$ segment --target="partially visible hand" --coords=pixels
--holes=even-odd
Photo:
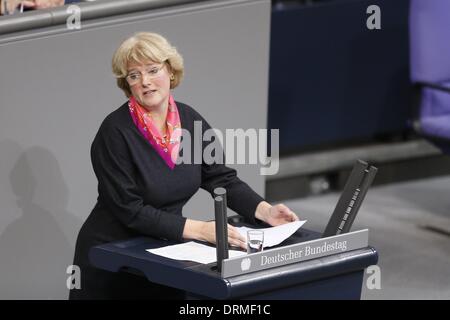
[[[228,224],[228,243],[232,246],[241,247],[239,248],[246,249],[246,242],[244,238],[240,234],[235,227]],[[201,232],[203,236],[201,240],[204,240],[211,243],[216,244],[215,221],[210,221],[208,222],[204,222],[204,224]]]
[[[1,2],[2,6],[0,9],[0,14],[11,14],[15,12],[22,4],[24,8],[31,9],[44,9],[54,7],[62,6],[65,4],[65,0],[11,0],[6,1],[6,8],[7,12],[5,12],[3,7],[4,1]]]
[[[257,208],[256,217],[261,220],[272,226],[276,226],[295,221],[298,221],[299,219],[295,213],[289,209],[286,205],[282,204],[278,204],[273,206],[264,201],[259,204]]]
[[[64,5],[65,1],[66,0],[34,0],[34,1],[36,5],[35,9],[42,9],[60,6]]]
[[[28,8],[31,9],[36,7],[36,5],[34,1],[30,0],[31,1],[13,0],[8,0],[6,3],[6,8],[8,12],[4,12],[4,8],[3,7],[4,1],[1,2],[2,6],[1,11],[2,14],[8,13],[6,14],[11,14],[15,12],[20,6],[22,3],[24,8]]]

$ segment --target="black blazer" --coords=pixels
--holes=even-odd
[[[194,164],[194,151],[191,152],[191,163],[182,163],[171,170],[153,147],[141,134],[135,125],[129,112],[127,102],[104,119],[92,144],[91,157],[95,174],[98,180],[98,197],[96,205],[80,230],[76,246],[74,264],[81,268],[81,290],[71,289],[70,298],[115,298],[152,296],[151,292],[158,291],[157,297],[162,297],[162,288],[156,288],[143,278],[130,280],[130,276],[123,274],[116,274],[96,269],[89,264],[88,251],[92,246],[104,243],[143,235],[181,241],[186,218],[182,217],[182,210],[187,201],[201,188],[211,193],[217,187],[224,187],[227,191],[228,207],[245,217],[250,221],[254,221],[255,208],[263,199],[246,184],[237,177],[236,171],[221,164]],[[201,121],[203,132],[211,127],[194,109],[177,101],[182,128],[188,130],[194,139],[194,121]],[[202,143],[203,150],[208,143]]]

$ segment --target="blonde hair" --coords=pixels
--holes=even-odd
[[[130,63],[137,63],[141,64],[150,61],[157,63],[166,63],[170,72],[173,74],[173,80],[171,77],[170,88],[172,89],[177,87],[180,83],[183,77],[184,72],[183,59],[176,49],[162,36],[156,33],[144,32],[140,32],[125,40],[114,53],[112,60],[112,69],[114,74],[117,79],[117,86],[122,89],[127,97],[131,97],[131,91],[126,80],[128,72],[127,68]]]

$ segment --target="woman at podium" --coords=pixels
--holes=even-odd
[[[123,273],[112,273],[95,268],[89,264],[88,252],[91,247],[104,243],[143,235],[177,241],[193,239],[215,242],[215,223],[183,218],[182,210],[187,201],[201,188],[211,193],[219,186],[227,190],[228,207],[245,217],[250,221],[261,220],[271,225],[277,225],[297,220],[297,216],[283,204],[272,206],[237,177],[236,171],[220,163],[208,164],[204,161],[185,161],[186,150],[180,149],[184,131],[194,137],[194,131],[201,126],[202,133],[211,128],[204,118],[191,107],[175,99],[171,92],[180,84],[184,74],[183,60],[176,48],[160,35],[152,33],[138,33],[123,42],[115,52],[112,61],[112,67],[118,86],[126,95],[127,101],[104,119],[91,145],[91,158],[94,171],[98,181],[98,197],[96,205],[80,230],[76,245],[74,264],[79,266],[81,271],[81,289],[72,289],[70,299],[182,298],[179,291],[148,282],[145,278]],[[246,244],[234,227],[228,225],[228,240],[231,245],[245,248]],[[205,144],[199,144],[203,151]],[[96,101],[91,101],[93,108]]]

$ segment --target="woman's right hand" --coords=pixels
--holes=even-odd
[[[239,247],[246,250],[246,240],[240,234],[235,227],[228,224],[228,243],[232,246]],[[204,222],[201,232],[203,239],[200,239],[215,244],[216,242],[215,221],[211,221],[207,222]]]
[[[183,232],[183,239],[194,239],[204,241],[215,244],[216,242],[215,225],[215,221],[207,221],[209,222],[187,219]],[[239,247],[245,250],[246,248],[246,241],[239,233],[236,228],[228,224],[228,243],[232,246]]]

